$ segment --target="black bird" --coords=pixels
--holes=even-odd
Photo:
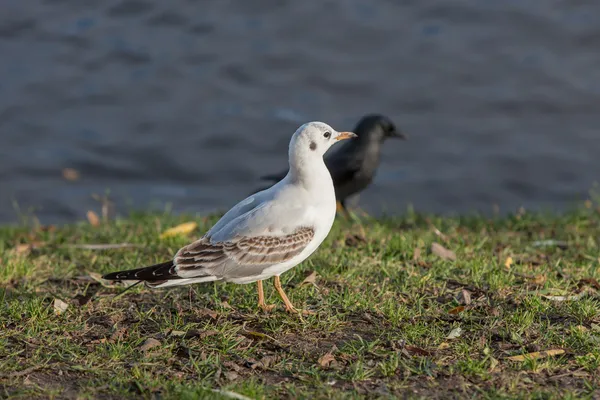
[[[338,210],[347,212],[346,203],[347,198],[363,190],[372,182],[380,162],[380,151],[382,143],[388,138],[408,139],[406,135],[399,131],[388,117],[376,114],[363,116],[353,131],[359,136],[351,141],[346,141],[333,151],[325,156],[325,163],[331,174],[338,203]],[[262,176],[261,180],[279,181],[286,176],[287,172]]]

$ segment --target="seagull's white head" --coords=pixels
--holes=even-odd
[[[334,144],[342,140],[357,137],[357,135],[351,132],[338,132],[330,126],[322,122],[308,122],[299,127],[294,134],[291,140],[289,149],[290,157],[303,155],[323,157],[326,151]]]
[[[290,172],[294,178],[304,181],[310,180],[309,176],[313,176],[321,174],[329,175],[323,160],[323,156],[328,149],[334,144],[342,140],[357,137],[357,135],[351,132],[338,132],[328,125],[321,122],[309,122],[299,127],[292,137],[289,147],[289,156]]]

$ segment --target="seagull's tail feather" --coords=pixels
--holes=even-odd
[[[150,266],[134,269],[115,272],[107,274],[102,277],[103,279],[115,281],[130,280],[138,280],[147,282],[177,279],[182,279],[176,274],[174,262],[172,261],[161,263]]]
[[[164,287],[186,285],[196,283],[215,281],[221,279],[213,275],[207,275],[189,278],[183,278],[177,275],[173,261],[166,262],[146,267],[116,272],[107,274],[102,277],[103,279],[115,281],[136,280],[144,283],[148,286],[154,288],[160,288]]]

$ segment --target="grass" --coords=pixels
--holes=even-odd
[[[152,290],[138,286],[119,296],[124,287],[107,287],[95,280],[96,274],[164,261],[191,238],[181,236],[159,239],[164,229],[194,219],[201,227],[191,235],[196,237],[218,219],[214,216],[135,215],[94,226],[84,223],[62,227],[0,227],[0,398],[227,398],[238,394],[253,398],[594,398],[600,381],[600,270],[600,211],[590,206],[563,215],[521,214],[492,218],[478,216],[446,218],[409,213],[401,218],[366,219],[360,224],[338,220],[325,243],[310,259],[281,277],[294,304],[316,311],[315,315],[300,317],[286,314],[270,282],[266,282],[267,301],[279,306],[269,315],[257,310],[255,286],[214,283],[167,290]],[[73,244],[130,242],[141,247],[106,250],[90,250],[68,247]],[[301,283],[312,270],[317,273],[314,283]],[[69,305],[63,313],[54,309],[60,300]],[[431,252],[434,241],[443,247]],[[509,358],[524,354],[523,361]],[[537,352],[558,350],[555,355]]]

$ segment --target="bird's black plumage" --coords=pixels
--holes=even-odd
[[[372,114],[362,117],[353,131],[358,135],[356,139],[342,143],[338,148],[325,156],[324,161],[331,174],[335,189],[337,201],[345,208],[347,198],[363,190],[372,182],[380,162],[380,152],[382,143],[388,138],[395,138],[406,139],[405,135],[399,131],[388,117],[376,114]],[[284,178],[287,172],[262,176],[260,180],[278,181]]]
[[[173,261],[170,261],[145,267],[129,270],[114,272],[105,275],[101,277],[106,280],[120,281],[125,280],[138,280],[150,283],[162,282],[163,281],[175,279],[182,279],[174,272],[174,265]]]

